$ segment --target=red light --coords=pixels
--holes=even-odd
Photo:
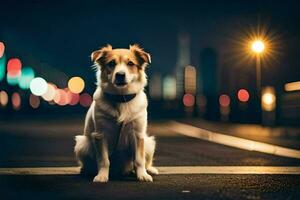
[[[224,107],[228,107],[230,104],[230,97],[227,95],[224,94],[219,97],[219,101],[220,105]]]
[[[82,105],[83,107],[87,107],[91,105],[92,101],[93,101],[91,96],[87,93],[84,93],[80,95],[80,101],[79,99],[80,105]]]
[[[53,101],[54,99],[54,102],[61,106],[63,106],[67,104],[68,102],[68,96],[67,92],[62,89],[56,89],[56,91]]]
[[[195,97],[191,94],[185,94],[183,97],[183,102],[184,106],[189,107],[190,107],[194,106],[195,102]]]
[[[14,109],[17,110],[20,108],[21,104],[21,97],[19,93],[15,92],[12,94],[12,100],[11,98],[12,104]]]
[[[0,58],[4,55],[5,47],[4,43],[2,42],[0,42]]]
[[[21,69],[22,65],[21,61],[17,58],[13,58],[9,60],[7,64],[7,74],[11,77],[15,77],[21,75]]]
[[[248,91],[245,89],[240,89],[238,92],[238,97],[239,101],[243,102],[247,102],[248,101],[250,96],[249,95]]]
[[[79,94],[71,93],[71,102],[70,100],[69,105],[76,105],[79,101]]]

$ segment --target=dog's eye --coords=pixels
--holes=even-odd
[[[111,68],[115,67],[116,63],[113,59],[112,61],[111,61],[106,65],[110,68]]]
[[[135,64],[131,61],[130,61],[126,64],[129,66],[134,66]]]

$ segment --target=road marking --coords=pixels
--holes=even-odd
[[[296,174],[300,175],[300,167],[282,166],[223,166],[160,166],[162,167],[157,167],[160,173],[165,175],[172,174]],[[36,167],[32,168],[0,168],[0,175],[77,175],[79,172],[79,167]]]
[[[160,174],[300,174],[300,167],[294,167],[286,166],[282,167],[274,166],[171,166],[169,167],[158,167]]]
[[[300,150],[293,149],[270,144],[237,137],[210,131],[186,124],[173,121],[171,121],[166,124],[165,128],[177,133],[187,136],[197,138],[208,141],[224,145],[242,149],[252,151],[256,151],[273,155],[300,159]]]

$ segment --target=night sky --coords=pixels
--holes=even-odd
[[[173,72],[176,64],[177,54],[177,38],[179,33],[188,33],[191,38],[191,65],[199,66],[200,52],[207,47],[214,49],[218,56],[218,66],[222,77],[222,71],[233,71],[233,77],[243,73],[251,75],[254,71],[245,66],[251,66],[253,62],[241,64],[236,60],[236,55],[232,55],[233,44],[230,43],[242,32],[251,27],[255,27],[258,21],[269,28],[273,32],[277,34],[279,43],[279,55],[275,62],[268,66],[264,67],[263,84],[275,84],[279,88],[284,82],[300,80],[299,50],[300,40],[300,24],[299,3],[295,1],[232,1],[146,1],[133,0],[129,1],[82,1],[77,3],[72,1],[45,1],[34,0],[30,1],[0,1],[0,17],[1,21],[0,38],[6,45],[6,57],[20,57],[25,65],[31,66],[39,73],[50,81],[55,81],[61,87],[66,87],[66,82],[57,80],[56,73],[69,78],[75,75],[83,76],[91,87],[95,80],[89,57],[92,51],[108,43],[115,47],[127,47],[133,43],[138,43],[152,54],[152,63],[149,72],[159,71],[165,74]],[[224,77],[220,81],[227,81]]]

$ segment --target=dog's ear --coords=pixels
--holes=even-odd
[[[132,51],[135,55],[137,57],[138,61],[142,67],[143,64],[144,65],[149,65],[151,62],[151,58],[150,54],[144,51],[139,45],[135,44],[134,45],[130,45],[130,51]]]
[[[103,57],[104,59],[107,54],[107,52],[111,51],[112,50],[112,46],[108,44],[107,46],[103,47],[100,49],[93,52],[92,51],[91,58],[92,62],[96,63],[97,61],[101,64],[103,61]]]

